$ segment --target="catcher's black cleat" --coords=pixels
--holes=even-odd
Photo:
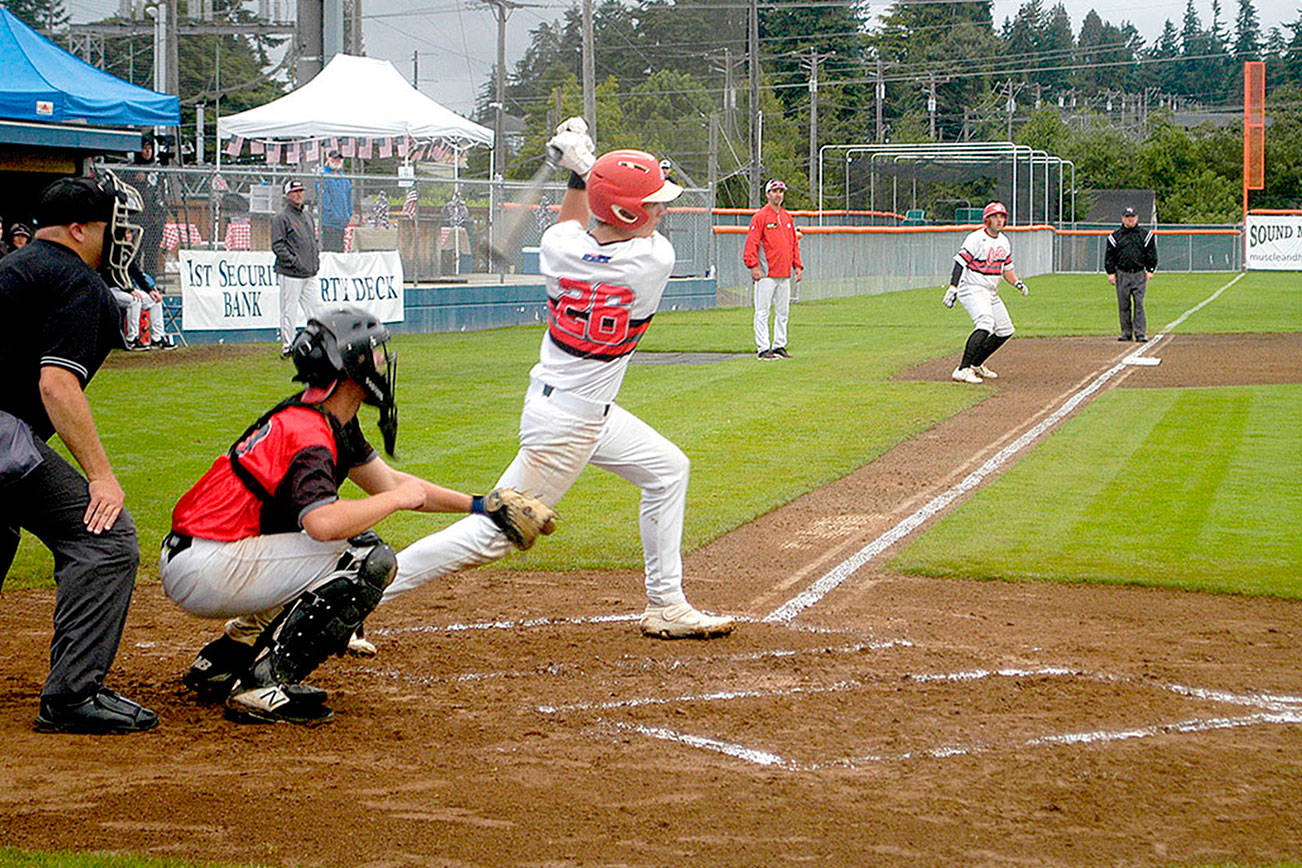
[[[197,693],[201,700],[215,702],[226,699],[238,677],[247,671],[253,660],[254,647],[235,640],[224,634],[203,647],[183,678],[184,685]]]
[[[63,702],[42,698],[34,725],[35,731],[77,734],[119,734],[146,731],[158,725],[158,717],[153,711],[102,686],[95,695],[73,702]]]
[[[240,723],[263,724],[285,722],[311,727],[329,722],[334,716],[332,709],[325,705],[328,696],[325,690],[306,685],[271,684],[245,689],[238,683],[226,701],[226,716]]]

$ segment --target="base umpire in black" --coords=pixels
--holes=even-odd
[[[1140,227],[1135,209],[1127,207],[1123,213],[1122,226],[1109,234],[1105,258],[1105,268],[1109,282],[1116,287],[1121,334],[1118,340],[1146,342],[1146,317],[1144,303],[1147,281],[1152,278],[1158,263],[1154,232]]]
[[[140,208],[140,195],[107,172],[100,179],[62,178],[44,189],[37,207],[38,228],[34,242],[0,261],[0,306],[17,326],[0,345],[0,370],[7,372],[0,390],[0,525],[12,541],[19,526],[36,535],[54,554],[57,588],[49,675],[41,693],[36,729],[61,732],[130,732],[150,729],[159,723],[155,713],[103,686],[103,680],[117,653],[133,589],[139,557],[135,525],[124,507],[125,496],[99,439],[84,389],[112,349],[123,347],[119,310],[97,268],[116,281],[123,278],[141,232],[128,221]],[[85,476],[46,444],[57,432]]]

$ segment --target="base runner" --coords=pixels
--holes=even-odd
[[[952,373],[952,379],[959,382],[979,384],[998,375],[984,365],[985,361],[1012,336],[1015,330],[1005,305],[997,291],[1001,277],[1025,295],[1029,293],[1027,285],[1016,277],[1010,243],[1002,231],[1007,221],[1007,210],[1001,202],[990,202],[983,210],[984,227],[969,234],[955,257],[950,284],[943,298],[944,307],[951,308],[958,300],[972,319],[975,328],[968,337],[960,364]]]
[[[342,308],[313,317],[290,346],[297,376],[308,387],[260,417],[179,501],[159,559],[164,592],[185,611],[206,618],[230,617],[222,636],[202,648],[183,681],[206,699],[224,700],[233,717],[244,722],[288,722],[313,725],[332,719],[325,692],[301,682],[330,655],[344,652],[396,572],[395,552],[370,528],[397,510],[482,513],[491,519],[490,526],[526,549],[538,533],[550,533],[551,511],[536,501],[502,489],[481,497],[450,490],[391,468],[365,439],[356,417],[362,403],[378,405],[386,451],[392,454],[398,430],[393,382],[397,360],[387,352],[389,332],[375,317],[355,308]],[[370,496],[360,499],[340,499],[337,489],[349,478]]]
[[[547,286],[549,322],[524,402],[520,428],[520,450],[497,484],[531,494],[553,507],[589,464],[619,475],[642,489],[640,521],[648,602],[640,623],[643,634],[663,638],[707,638],[731,632],[734,619],[704,614],[687,602],[682,586],[681,539],[690,463],[679,447],[614,402],[632,355],[656,311],[674,264],[674,249],[656,229],[669,201],[681,194],[681,187],[665,179],[658,160],[638,150],[616,150],[594,160],[595,150],[581,117],[564,121],[548,145],[572,173],[557,223],[543,234],[540,259]],[[400,551],[397,577],[384,593],[384,600],[455,571],[502,557],[509,549],[487,521],[471,516]]]

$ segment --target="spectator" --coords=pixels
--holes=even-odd
[[[140,167],[123,173],[124,179],[137,189],[143,204],[143,211],[136,217],[142,229],[142,237],[139,244],[140,266],[148,274],[159,274],[161,266],[161,250],[164,226],[168,221],[165,190],[165,178],[155,169],[159,164],[155,150],[156,145],[152,137],[146,136],[142,138],[141,150],[134,156],[133,165]]]
[[[345,244],[345,230],[351,221],[354,213],[352,185],[350,180],[341,175],[342,157],[338,150],[330,150],[327,155],[326,165],[322,171],[325,177],[318,185],[318,200],[321,217],[321,250],[343,253]]]
[[[3,240],[0,244],[4,247],[0,252],[0,256],[6,255],[24,247],[31,239],[31,230],[24,223],[14,223],[10,227]]]
[[[288,356],[295,333],[294,324],[301,306],[306,317],[312,317],[314,307],[312,299],[313,281],[319,266],[317,241],[312,223],[304,209],[304,186],[300,181],[290,180],[284,186],[286,204],[273,218],[271,226],[271,246],[276,258],[275,271],[279,277],[281,310],[280,319],[280,336],[283,356]]]
[[[133,285],[126,290],[110,285],[110,290],[118,304],[126,313],[124,336],[126,348],[133,351],[140,351],[152,349],[172,349],[175,343],[165,333],[163,297],[156,287],[156,280],[140,268],[138,255],[127,269]],[[148,342],[142,338],[140,332],[141,312],[147,308],[149,312],[150,335]]]
[[[0,459],[0,525],[11,540],[14,528],[23,527],[39,537],[54,555],[57,588],[50,671],[42,692],[35,726],[40,731],[94,733],[143,731],[158,725],[155,713],[103,686],[104,678],[117,653],[131,599],[139,558],[135,525],[124,505],[125,497],[100,440],[84,390],[112,348],[122,346],[118,310],[98,270],[104,266],[116,277],[135,251],[127,220],[141,202],[135,191],[107,173],[103,181],[65,177],[45,188],[38,202],[36,239],[0,263],[0,305],[21,324],[0,347],[0,366],[10,374],[0,392],[0,439],[7,445]],[[49,437],[57,432],[85,476],[46,444]]]
[[[1135,209],[1128,207],[1123,212],[1122,225],[1109,235],[1105,258],[1105,269],[1109,281],[1116,289],[1121,334],[1117,340],[1147,342],[1145,299],[1147,281],[1152,278],[1158,263],[1154,233],[1139,226]]]
[[[760,361],[791,357],[786,349],[789,309],[792,293],[792,275],[797,282],[802,279],[803,267],[801,263],[798,238],[791,216],[783,207],[786,184],[774,178],[766,186],[767,205],[756,212],[750,223],[743,252],[743,263],[749,269],[754,282],[754,336]],[[773,335],[770,341],[768,323],[770,306],[774,313]],[[760,266],[758,255],[762,246],[766,266]]]

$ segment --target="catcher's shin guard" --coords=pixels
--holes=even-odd
[[[384,590],[396,574],[397,564],[394,551],[371,531],[348,540],[351,545],[341,555],[331,575],[319,586],[291,602],[260,638],[254,662],[232,692],[231,707],[238,711],[247,711],[248,702],[237,702],[240,693],[255,693],[271,688],[297,685],[332,654],[342,655],[347,651],[349,639],[378,604]],[[261,719],[282,719],[303,723],[291,716],[293,706],[302,704],[292,690],[286,694],[284,713],[273,707]],[[314,696],[311,701],[319,705],[319,698]]]

